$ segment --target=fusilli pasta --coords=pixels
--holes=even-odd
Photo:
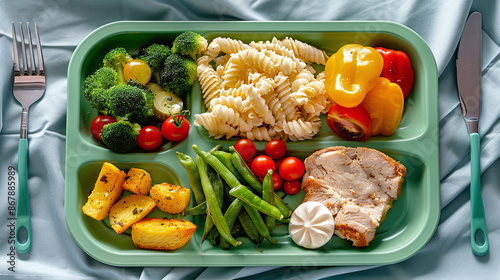
[[[274,38],[270,41],[252,42],[248,45],[236,39],[218,37],[212,40],[203,54],[198,60],[198,75],[203,95],[204,103],[207,109],[205,113],[195,115],[194,126],[202,126],[207,130],[209,135],[217,139],[224,137],[228,139],[234,136],[246,137],[251,140],[268,141],[275,139],[298,141],[311,138],[318,133],[321,125],[320,114],[329,108],[330,102],[325,92],[324,79],[324,72],[320,72],[315,78],[315,70],[309,63],[325,64],[328,57],[325,52],[310,45],[291,38],[280,40]]]

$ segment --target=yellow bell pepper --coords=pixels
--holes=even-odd
[[[373,136],[379,134],[386,136],[389,136],[393,134],[399,125],[402,116],[404,105],[404,95],[399,85],[395,83],[391,83],[387,78],[379,77],[376,82],[374,88],[369,91],[361,104],[368,112],[372,121],[371,134]]]
[[[344,107],[350,108],[359,105],[363,100],[367,92],[373,88],[377,79],[381,74],[383,67],[383,58],[381,54],[373,48],[369,47],[365,47],[357,44],[348,44],[339,49],[336,53],[329,58],[326,64],[325,71],[325,85],[327,93],[334,102]]]

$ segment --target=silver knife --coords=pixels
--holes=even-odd
[[[471,148],[471,183],[470,187],[471,219],[471,246],[472,250],[476,255],[483,256],[488,253],[489,247],[480,181],[480,139],[478,131],[481,97],[481,63],[482,17],[479,12],[474,12],[469,16],[462,34],[458,49],[458,56],[456,61],[458,90],[464,119],[468,129]]]

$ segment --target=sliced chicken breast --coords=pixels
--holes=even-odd
[[[303,201],[316,201],[324,204],[331,212],[335,220],[335,232],[337,236],[352,241],[354,246],[365,247],[373,240],[376,230],[384,219],[387,212],[392,206],[393,200],[397,198],[401,192],[401,187],[407,170],[403,165],[379,151],[363,147],[353,148],[339,146],[323,149],[315,152],[305,160],[306,171],[303,180],[303,188],[307,193]]]

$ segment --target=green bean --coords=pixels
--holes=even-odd
[[[242,210],[238,215],[238,220],[247,236],[248,238],[249,236],[250,240],[256,244],[260,243],[262,239],[262,237],[259,233],[255,225],[248,215],[249,214],[245,211],[247,210]]]
[[[184,215],[199,215],[206,214],[207,204],[206,206],[206,201],[205,201],[196,206],[185,210],[183,212]]]
[[[265,214],[273,217],[279,220],[283,219],[283,216],[279,210],[275,207],[270,204],[251,192],[246,186],[240,185],[230,190],[229,194],[236,197],[241,199],[247,204],[252,207]]]
[[[224,203],[229,204],[233,202],[236,198],[230,195],[229,196],[229,191],[232,189],[226,184],[224,184]]]
[[[243,204],[243,201],[237,198],[229,205],[229,206],[224,215],[224,217],[228,226],[231,230],[232,232],[232,229]],[[224,239],[222,240],[221,241],[221,248],[224,249],[230,249],[230,244]]]
[[[217,199],[218,205],[222,206],[224,202],[224,185],[217,171],[210,166],[207,166],[209,178],[212,184]],[[221,246],[225,246],[228,250],[231,245],[224,239],[221,240],[219,232],[216,228],[212,228],[209,234],[210,241],[213,246],[217,246],[220,240]],[[232,224],[230,225],[228,224],[230,230],[232,228]],[[226,217],[225,213],[223,217]],[[226,220],[227,223],[227,217]],[[218,151],[213,151],[216,152]]]
[[[221,179],[219,175],[211,166],[207,166],[208,177],[209,177],[213,189],[217,199],[218,205],[221,206],[223,205],[224,189],[224,187]],[[217,229],[213,227],[213,224],[208,234],[209,239],[211,243],[213,246],[217,246],[219,243],[220,239],[220,235]],[[215,148],[219,147],[222,145],[218,144]],[[228,242],[228,246],[230,246]]]
[[[262,189],[262,199],[268,203],[274,206],[274,196],[273,181],[272,176],[273,172],[272,170],[268,170],[268,172],[264,178],[263,180]],[[265,215],[267,216],[264,216],[264,221],[267,227],[270,232],[274,229],[275,223],[275,218],[269,215]]]
[[[231,232],[232,236],[235,238],[239,237],[242,231],[242,228],[240,223],[238,219],[236,219],[232,229]],[[241,208],[240,211],[241,213]]]
[[[282,213],[284,218],[288,218],[291,216],[292,212],[292,211],[283,201],[275,192],[274,197],[274,206],[279,209],[281,213]]]
[[[235,168],[245,179],[250,186],[260,194],[262,191],[262,184],[246,164],[234,147],[228,147],[231,152],[231,160]],[[285,219],[291,216],[292,211],[275,193],[274,204],[275,202],[275,207],[279,209]]]
[[[233,188],[241,184],[239,181],[215,156],[209,153],[199,150],[197,146],[193,144],[193,148],[197,155],[201,157],[204,161],[215,169],[226,182],[229,186],[231,188]]]
[[[201,242],[202,244],[207,237],[211,231],[214,225],[213,219],[212,219],[211,215],[207,215],[205,218],[204,230],[202,235]]]
[[[211,231],[214,225],[213,219],[210,214],[205,217],[205,219],[204,230],[202,235],[201,242],[202,244]],[[196,157],[196,161],[198,164],[198,168],[200,168],[200,166],[206,170],[208,168],[207,167],[202,158],[198,156]],[[208,177],[208,170],[206,176]],[[208,206],[207,204],[207,208],[208,210]],[[212,188],[211,185],[210,188]]]
[[[223,206],[224,188],[222,181],[219,175],[212,167],[208,166],[207,165],[208,177],[209,179],[216,196],[218,205],[221,207]]]
[[[231,236],[231,232],[229,228],[226,223],[220,207],[218,204],[216,196],[211,184],[208,174],[208,168],[204,160],[198,156],[197,161],[201,182],[203,189],[208,205],[208,210],[209,214],[213,219],[213,223],[214,223],[222,238],[226,239],[232,246],[237,246],[238,242]],[[193,145],[193,149],[197,149],[197,145]]]
[[[221,150],[222,149],[222,145],[220,144],[217,145],[213,147],[213,148],[208,151],[210,153]]]
[[[220,239],[220,235],[217,229],[213,227],[209,233],[209,238],[210,242],[214,247],[218,246]]]
[[[288,224],[290,222],[290,218],[286,218],[288,219],[283,219],[279,221],[276,222],[279,222],[281,224]]]
[[[251,170],[245,162],[241,156],[233,146],[229,147],[229,149],[231,153],[231,161],[233,165],[237,171],[244,179],[249,185],[259,193],[263,192],[262,191],[262,184],[260,180],[258,178]]]
[[[186,171],[190,182],[192,192],[193,192],[196,202],[198,205],[205,201],[205,196],[202,189],[201,182],[198,169],[195,163],[191,157],[183,153],[177,152],[177,156],[179,161]]]
[[[245,203],[244,202],[243,206],[247,212],[249,217],[251,219],[260,235],[261,235],[265,238],[272,244],[276,244],[278,240],[273,240],[270,235],[269,231],[260,214],[258,210],[252,207]]]
[[[226,152],[222,151],[215,151],[210,153],[222,162],[221,163],[241,182],[242,182],[246,181],[244,179],[235,168],[232,163],[231,160],[231,153]]]

